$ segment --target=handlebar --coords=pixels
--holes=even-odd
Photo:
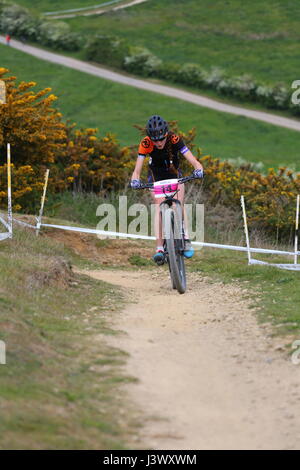
[[[189,176],[180,178],[178,180],[179,185],[189,181],[194,180],[201,179],[203,178],[197,178],[192,175]],[[146,189],[153,188],[153,183],[141,183],[139,187],[132,189]]]

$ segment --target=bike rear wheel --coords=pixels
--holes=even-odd
[[[164,210],[164,227],[166,236],[165,240],[170,274],[173,288],[176,288],[179,293],[182,294],[186,291],[186,277],[183,252],[184,248],[184,242],[183,237],[179,237],[178,234],[181,233],[181,222],[178,216],[178,212],[172,208],[168,208]],[[174,235],[175,232],[176,238]]]

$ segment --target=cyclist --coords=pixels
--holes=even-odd
[[[193,175],[197,178],[203,178],[203,168],[200,162],[195,158],[190,150],[185,145],[182,139],[174,133],[170,131],[167,123],[160,115],[153,115],[148,121],[146,126],[147,136],[143,138],[139,145],[137,161],[131,179],[131,187],[136,189],[141,185],[140,177],[145,157],[149,154],[148,183],[163,180],[182,177],[182,173],[179,167],[179,152],[183,155],[194,168]],[[156,206],[155,216],[155,233],[157,245],[153,260],[160,265],[164,257],[161,222],[159,207],[164,198],[155,198],[153,193],[152,196]],[[184,257],[191,258],[195,252],[190,241],[186,226],[185,231],[185,244]],[[178,192],[176,196],[184,208],[184,184],[180,184]],[[185,220],[185,226],[187,225]]]

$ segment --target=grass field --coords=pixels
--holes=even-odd
[[[126,9],[100,16],[81,17],[67,20],[74,31],[79,31],[85,35],[97,33],[106,34],[116,34],[125,38],[132,44],[148,47],[151,51],[162,59],[178,63],[195,62],[205,67],[218,66],[224,68],[232,75],[247,73],[260,80],[271,83],[280,81],[290,86],[292,81],[299,79],[298,68],[298,56],[300,8],[298,0],[280,1],[274,2],[273,0],[244,2],[241,0],[217,1],[203,0],[149,0],[145,3]],[[40,1],[20,0],[21,4],[30,7],[34,7],[41,12],[45,11],[93,5],[93,2],[78,0],[67,0],[63,2],[44,0]]]
[[[125,145],[133,145],[139,141],[140,135],[132,125],[137,124],[143,125],[151,114],[157,113],[163,115],[165,119],[170,120],[177,119],[181,128],[186,131],[195,126],[197,130],[197,145],[205,152],[223,159],[241,157],[249,161],[262,162],[267,166],[294,165],[296,169],[300,169],[298,147],[299,133],[245,118],[217,112],[178,100],[139,90],[107,81],[63,67],[48,63],[0,45],[0,66],[8,68],[21,80],[29,81],[33,80],[38,83],[37,89],[50,86],[59,98],[55,105],[61,110],[65,119],[69,119],[80,127],[97,127],[100,133],[112,132],[117,135],[121,143]]]
[[[83,17],[67,20],[73,29],[87,35],[95,33],[114,34],[124,37],[132,44],[148,47],[152,52],[164,60],[182,64],[188,62],[198,63],[205,68],[212,66],[219,66],[225,69],[232,75],[249,74],[262,81],[273,83],[280,81],[290,86],[292,81],[299,79],[298,65],[299,31],[300,10],[298,0],[280,1],[274,2],[273,0],[244,2],[240,0],[230,0],[225,3],[221,0],[212,2],[208,0],[150,0],[145,3],[125,10],[101,16]]]

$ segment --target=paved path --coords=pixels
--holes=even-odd
[[[300,120],[293,119],[279,116],[265,112],[252,110],[224,103],[196,94],[181,90],[174,87],[156,84],[146,80],[138,79],[108,70],[99,66],[96,66],[83,61],[62,55],[46,51],[42,49],[24,44],[15,40],[11,40],[11,47],[41,59],[57,64],[84,72],[101,78],[137,88],[175,98],[218,111],[246,117],[258,120],[278,126],[300,131]],[[0,43],[5,43],[4,37],[0,35]]]
[[[68,13],[48,16],[49,19],[57,19],[72,18],[80,16],[89,16],[98,15],[130,7],[138,4],[143,3],[148,0],[134,0],[130,2],[131,3],[121,5],[114,7],[110,7],[109,9],[101,8],[97,8],[92,10],[85,13],[84,12]]]

